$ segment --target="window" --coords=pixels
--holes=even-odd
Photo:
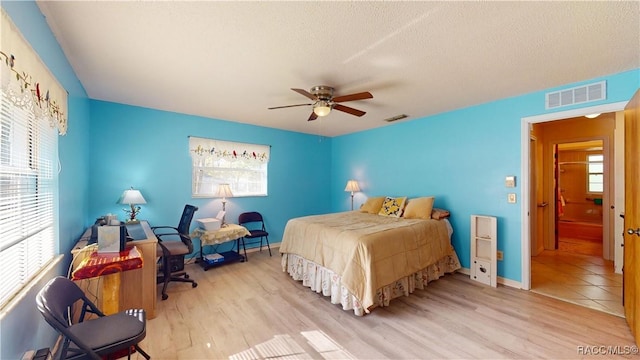
[[[242,196],[267,196],[268,165],[270,150],[270,146],[225,141],[193,137],[189,137],[189,147],[192,160],[192,197],[213,197],[219,184],[228,183],[235,197]]]
[[[604,175],[603,177],[604,165],[603,163],[604,157],[602,154],[594,154],[590,155],[587,155],[587,160],[588,164],[587,168],[588,188],[588,193],[603,193],[603,183]]]
[[[0,310],[4,310],[9,303],[52,259],[57,253],[58,229],[56,207],[58,188],[57,155],[58,135],[66,132],[67,93],[52,75],[20,33],[2,8],[0,22],[2,37],[0,52],[0,140],[0,261],[2,268],[2,280],[0,284]]]
[[[57,230],[54,214],[54,197],[57,190],[57,173],[55,168],[57,164],[57,135],[55,129],[50,127],[48,121],[37,119],[32,112],[16,106],[10,102],[3,90],[0,99],[0,136],[2,152],[0,158],[0,241],[0,263],[3,267],[3,279],[0,285],[0,308],[32,278],[55,254]]]

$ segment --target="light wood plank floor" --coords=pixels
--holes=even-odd
[[[424,290],[418,290],[411,296],[393,300],[390,307],[373,309],[372,313],[360,318],[330,303],[327,298],[310,291],[281,271],[279,256],[276,249],[271,259],[266,252],[249,254],[249,262],[230,264],[204,271],[197,264],[187,265],[188,272],[200,285],[193,289],[190,284],[170,283],[168,301],[158,301],[157,317],[148,322],[146,339],[140,345],[155,359],[299,358],[330,359],[344,358],[367,359],[533,359],[584,358],[592,346],[634,346],[633,338],[623,318],[530,292],[502,286],[494,289],[472,281],[462,274],[452,274],[432,283]]]

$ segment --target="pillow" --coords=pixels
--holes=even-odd
[[[406,201],[406,197],[386,197],[383,202],[381,207],[378,213],[378,215],[393,217],[401,217]]]
[[[450,212],[447,210],[436,208],[435,207],[432,211],[431,216],[432,219],[440,220],[441,219],[447,218],[450,216]]]
[[[403,217],[409,219],[431,219],[432,209],[433,209],[434,197],[421,197],[419,198],[410,199],[407,203],[406,208],[404,212]]]
[[[374,214],[378,214],[383,203],[386,197],[382,196],[380,197],[371,197],[367,199],[365,203],[361,206],[360,211],[360,212],[364,212]]]

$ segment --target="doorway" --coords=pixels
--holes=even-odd
[[[523,289],[528,284],[531,290],[581,305],[595,308],[622,316],[622,279],[620,274],[616,274],[612,261],[615,250],[613,244],[613,200],[614,186],[613,161],[614,147],[619,147],[613,137],[616,113],[602,114],[600,120],[592,121],[576,115],[574,110],[573,116],[539,119],[523,119],[523,146],[525,130],[528,144],[526,152],[528,168],[522,177],[531,179],[522,191],[530,195],[522,206],[528,210],[523,236],[528,238],[522,249],[528,249],[528,259],[523,258]]]
[[[613,262],[603,257],[603,198],[607,193],[604,180],[609,175],[605,170],[605,163],[609,163],[609,157],[605,159],[604,142],[601,138],[586,138],[582,141],[559,142],[562,137],[571,138],[571,134],[562,135],[561,132],[573,129],[572,122],[584,125],[583,119],[568,119],[562,121],[533,126],[533,132],[542,138],[545,146],[552,150],[550,154],[553,160],[548,161],[547,173],[553,175],[551,179],[542,177],[541,182],[551,182],[542,188],[552,189],[555,207],[553,214],[553,234],[545,243],[545,248],[537,254],[532,253],[531,266],[531,290],[544,295],[618,315],[623,317],[622,296],[622,277],[614,271]],[[607,126],[598,125],[592,134],[602,138],[607,136]],[[542,223],[550,219],[543,217],[537,223]]]
[[[556,185],[556,216],[555,220],[556,228],[556,250],[577,254],[593,256],[599,258],[603,257],[603,211],[602,207],[604,188],[604,157],[602,140],[592,140],[590,141],[563,143],[557,144],[556,151],[556,164],[555,173],[557,178]]]

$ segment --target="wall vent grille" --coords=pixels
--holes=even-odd
[[[603,81],[581,86],[548,93],[547,92],[545,104],[546,109],[552,109],[572,105],[602,100],[606,100],[606,81]]]

